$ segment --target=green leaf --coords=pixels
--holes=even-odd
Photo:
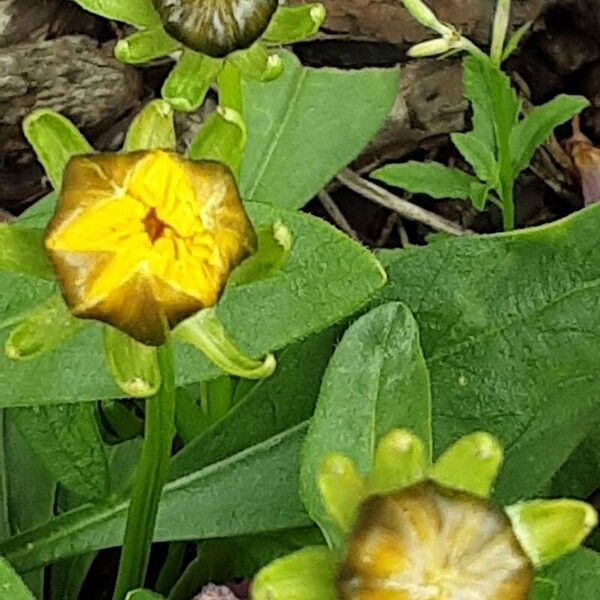
[[[54,279],[54,273],[43,246],[43,231],[36,229],[27,229],[6,224],[0,224],[0,271],[8,271],[16,273],[22,273],[50,280]]]
[[[60,406],[10,409],[10,413],[21,433],[35,454],[55,480],[61,483],[69,490],[88,500],[104,498],[108,490],[108,468],[96,420],[95,406],[90,403],[81,403]]]
[[[535,108],[513,129],[511,137],[511,152],[513,159],[513,176],[515,177],[529,165],[535,153],[536,149],[548,139],[556,127],[566,122],[589,106],[588,100],[580,96],[559,95],[548,103]]]
[[[160,20],[158,15],[152,5],[152,0],[127,0],[127,3],[122,0],[73,0],[84,9],[109,19],[112,19],[140,27],[149,27],[160,25]]]
[[[154,541],[195,540],[205,538],[245,535],[308,526],[311,522],[304,512],[298,497],[298,462],[301,444],[306,432],[306,425],[302,424],[279,435],[193,473],[170,481],[164,488]],[[47,524],[0,544],[0,553],[13,563],[18,570],[25,571],[71,556],[119,545],[122,539],[128,502],[110,500],[105,503],[85,507],[66,513]]]
[[[47,471],[35,456],[17,428],[9,411],[3,410],[0,414],[1,467],[0,500],[2,509],[0,538],[4,539],[10,535],[15,535],[44,523],[51,519],[54,512],[56,484],[50,477]],[[44,570],[37,570],[27,573],[24,577],[29,588],[41,597],[44,587]]]
[[[170,73],[162,88],[162,97],[171,104],[175,110],[183,112],[191,112],[199,108],[204,101],[206,95],[211,85],[216,79],[222,65],[222,61],[186,49]]]
[[[600,554],[588,549],[581,548],[570,554],[546,568],[542,571],[541,575],[558,584],[558,591],[555,600],[595,600],[600,586]]]
[[[529,596],[529,600],[556,600],[557,596],[558,586],[553,580],[536,577],[533,582],[532,588]]]
[[[261,40],[267,44],[282,45],[292,44],[301,41],[305,40],[317,34],[326,17],[326,11],[324,5],[320,3],[310,3],[299,6],[280,6],[273,17]]]
[[[175,456],[171,464],[170,478],[181,477],[231,456],[301,423],[312,416],[324,371],[332,353],[336,330],[328,330],[285,349],[278,357],[278,367],[273,376],[255,383],[250,390],[223,419],[197,437]]]
[[[279,222],[289,230],[293,241],[288,257],[279,272],[272,277],[242,286],[233,286],[227,289],[216,308],[217,315],[232,342],[247,355],[260,357],[280,349],[311,334],[325,329],[360,310],[385,282],[385,276],[379,263],[367,250],[321,220],[301,213],[255,203],[247,203],[247,209],[256,229]],[[122,393],[111,377],[101,351],[103,326],[92,322],[83,330],[50,353],[32,361],[16,364],[0,355],[0,406],[24,406],[38,404],[53,404],[121,398]],[[0,273],[0,319],[10,319],[35,306],[50,295],[54,289],[50,283],[9,273]],[[176,344],[177,386],[211,379],[219,375],[219,371],[195,349]],[[6,334],[0,333],[0,344],[4,343]],[[39,208],[40,218],[48,213]]]
[[[150,29],[138,32],[118,41],[114,48],[115,56],[119,61],[127,64],[138,65],[143,64],[168,55],[174,52],[180,48],[180,43],[175,40],[168,35],[162,26],[157,26]]]
[[[92,153],[93,149],[73,124],[63,116],[53,111],[45,109],[33,111],[24,121],[23,128],[25,136],[33,148],[49,179],[54,189],[58,191],[61,187],[63,174],[67,164],[73,156]]]
[[[502,52],[501,62],[503,62],[509,58],[518,48],[519,45],[524,37],[530,30],[533,24],[533,21],[528,21],[518,28],[510,38],[505,46],[503,53]]]
[[[387,116],[396,96],[398,85],[398,71],[394,69],[363,69],[359,71],[343,71],[329,68],[313,69],[302,67],[297,58],[287,52],[280,52],[284,67],[283,75],[267,85],[248,80],[244,81],[245,117],[248,129],[248,144],[242,168],[241,187],[243,198],[293,208],[301,208],[346,165],[354,159],[378,131]]]
[[[9,563],[5,559],[0,557],[0,593],[1,597],[7,600],[35,600],[34,596],[26,585],[13,569]]]
[[[497,169],[496,160],[494,156],[494,147],[490,148],[484,145],[480,138],[472,132],[469,133],[451,134],[451,138],[453,143],[465,159],[472,167],[477,177],[484,182],[489,182],[493,185],[496,184],[497,174]]]
[[[533,496],[548,483],[568,457],[599,424],[600,372],[600,314],[590,308],[595,306],[600,280],[600,248],[595,241],[600,222],[600,207],[592,207],[555,224],[508,235],[441,241],[424,248],[385,252],[379,255],[388,272],[390,282],[378,302],[403,301],[413,310],[420,327],[423,349],[432,380],[434,447],[438,453],[462,435],[484,429],[498,438],[507,453],[494,496],[504,504]],[[549,439],[561,439],[559,444],[548,444]]]
[[[413,161],[409,161],[405,163],[385,166],[373,172],[371,177],[392,186],[400,188],[415,194],[425,194],[437,199],[455,198],[464,200],[469,198],[471,191],[471,186],[475,183],[479,183],[475,178],[457,169],[447,167],[437,162],[424,163]]]
[[[497,148],[495,131],[494,130],[494,113],[492,101],[486,85],[485,70],[485,65],[482,60],[468,55],[463,61],[463,83],[465,96],[471,105],[472,111],[472,122],[473,126],[472,135],[478,138],[483,146],[495,152]],[[490,68],[493,68],[490,63]]]
[[[554,477],[548,495],[552,497],[574,497],[585,499],[591,496],[599,486],[600,461],[600,427],[586,437]]]
[[[326,457],[333,453],[345,455],[354,461],[361,475],[367,476],[372,469],[377,441],[393,428],[400,427],[411,430],[422,439],[429,452],[431,438],[429,378],[420,348],[418,329],[412,316],[403,304],[391,303],[375,309],[355,322],[346,332],[327,368],[314,417],[311,423],[304,448],[301,477],[302,497],[311,517],[317,522],[331,541],[340,544],[342,532],[329,516],[321,498],[317,483],[318,474]]]
[[[176,138],[173,113],[171,106],[163,100],[153,100],[147,104],[143,110],[134,119],[127,132],[124,146],[124,150],[128,152],[142,150],[162,149],[175,150],[176,146]]]

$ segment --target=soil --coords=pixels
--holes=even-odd
[[[170,66],[168,59],[140,70],[118,64],[111,54],[115,41],[130,31],[127,27],[90,15],[68,0],[0,0],[0,223],[17,215],[51,189],[20,132],[20,120],[34,107],[49,106],[71,118],[99,151],[119,148],[126,129],[139,107],[157,95]],[[304,63],[313,67],[332,66],[343,68],[403,65],[403,75],[396,105],[383,130],[351,167],[364,175],[375,167],[399,159],[435,159],[460,165],[462,161],[449,143],[448,133],[469,128],[469,113],[462,95],[460,59],[411,61],[405,53],[411,44],[426,38],[428,33],[410,19],[396,0],[326,0],[329,18],[319,39],[293,48]],[[516,0],[512,29],[528,20],[535,20],[530,34],[506,67],[526,103],[541,104],[559,93],[585,94],[593,104],[582,116],[583,130],[597,147],[600,140],[600,0]],[[520,176],[516,191],[517,225],[523,227],[549,222],[582,208],[584,203],[578,181],[568,169],[555,140],[536,156],[533,167]],[[357,238],[371,248],[422,244],[431,232],[428,226],[405,220],[336,183],[328,191]],[[494,0],[439,0],[430,2],[445,20],[457,25],[482,45],[488,43]],[[486,233],[501,230],[501,215],[493,206],[480,214],[464,202],[436,201],[417,196],[410,200],[475,232]],[[102,583],[113,576],[117,557],[113,550],[99,554],[82,597],[103,598]],[[177,117],[180,134],[188,140],[215,102],[211,99],[198,114]],[[339,225],[340,220],[317,198],[306,209]],[[557,130],[558,143],[572,135],[569,125]]]

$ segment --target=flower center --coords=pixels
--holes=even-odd
[[[531,566],[514,535],[507,517],[493,506],[469,494],[444,489],[432,483],[425,483],[386,495],[372,497],[363,504],[356,528],[349,541],[347,553],[337,582],[341,600],[373,600],[381,598],[392,600],[525,600],[528,596],[532,575]]]
[[[167,226],[164,222],[159,219],[155,208],[152,208],[146,215],[143,221],[144,228],[151,243],[154,245],[163,235]]]

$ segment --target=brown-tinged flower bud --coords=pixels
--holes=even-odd
[[[236,50],[249,47],[262,35],[267,28],[278,6],[278,0],[153,0],[154,6],[160,16],[166,31],[174,38],[193,50],[215,57],[223,57]]]
[[[361,507],[356,526],[350,537],[338,580],[338,592],[342,600],[414,600],[419,599],[438,600],[527,600],[534,571],[532,565],[519,543],[504,512],[494,507],[486,501],[468,493],[447,489],[433,482],[425,482],[388,494],[372,496]]]
[[[119,154],[102,154],[73,157],[66,168],[57,208],[46,233],[45,245],[52,262],[66,303],[75,316],[103,321],[123,331],[144,344],[159,345],[165,341],[168,330],[201,309],[213,306],[219,299],[231,271],[256,249],[256,235],[243,207],[233,175],[225,166],[215,162],[187,160],[171,152],[156,150]]]

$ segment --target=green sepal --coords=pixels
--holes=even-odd
[[[93,149],[72,122],[56,112],[45,109],[41,109],[33,112],[26,117],[23,123],[23,129],[25,136],[34,150],[39,161],[42,165],[54,189],[58,191],[62,185],[63,174],[69,160],[74,156],[93,153]]]
[[[276,54],[270,54],[265,46],[258,42],[247,49],[235,52],[228,57],[228,61],[238,69],[244,76],[261,82],[272,81],[281,75],[284,67],[281,58]]]
[[[228,338],[226,333],[214,310],[215,309],[205,309],[178,325],[172,333],[180,341],[198,349],[221,370],[228,374],[247,379],[261,379],[269,377],[274,371],[276,367],[276,359],[271,353],[262,361],[252,359],[243,354]]]
[[[172,106],[164,100],[153,100],[136,116],[128,129],[123,149],[128,152],[140,150],[166,149],[175,151],[176,145],[176,135],[174,125],[174,118]]]
[[[10,333],[5,343],[5,353],[8,358],[15,361],[25,361],[34,359],[45,353],[49,352],[68,339],[79,332],[86,325],[85,321],[75,318],[71,313],[60,295],[56,293],[44,302],[23,315],[16,326]]]
[[[319,490],[328,514],[340,527],[345,532],[349,532],[354,523],[357,513],[360,504],[367,494],[367,487],[364,480],[357,471],[354,462],[349,458],[341,454],[334,453],[327,456],[318,472],[318,482]]]
[[[276,560],[261,570],[254,579],[252,587],[252,600],[337,600],[335,581],[337,566],[336,555],[326,547],[308,547]]]
[[[160,19],[158,14],[154,9],[151,0],[73,0],[83,8],[88,11],[106,18],[124,22],[139,27],[151,27],[160,25]]]
[[[44,279],[54,280],[54,273],[43,246],[43,240],[44,234],[43,230],[19,228],[8,224],[0,224],[0,271],[5,271],[30,275]]]
[[[233,271],[228,280],[228,286],[237,286],[252,283],[269,278],[277,274],[285,263],[293,243],[291,232],[284,224],[278,221],[270,226],[262,227],[257,230],[258,247],[256,252]]]
[[[215,112],[211,114],[194,139],[188,151],[188,157],[194,160],[214,160],[227,165],[237,178],[239,174],[247,139],[247,130],[242,115],[234,109],[219,106]]]
[[[294,7],[284,6],[279,7],[262,37],[262,41],[267,44],[280,45],[290,44],[305,40],[316,35],[326,19],[327,13],[325,7],[322,3],[312,3]]]
[[[477,432],[463,437],[445,451],[432,467],[429,472],[429,478],[446,487],[463,491],[482,498],[488,498],[503,460],[503,451],[497,439],[485,432]]]
[[[570,499],[559,499],[557,500],[537,500],[520,503],[505,508],[505,510],[512,524],[514,533],[534,566],[539,567],[546,565],[567,553],[577,548],[598,524],[598,514],[592,506],[584,502]]]
[[[392,430],[379,441],[376,449],[373,468],[370,475],[369,486],[370,491],[374,493],[385,493],[410,486],[424,479],[426,475],[428,465],[426,452],[423,443],[417,436],[406,430]]]
[[[180,43],[175,40],[168,35],[161,25],[153,28],[137,32],[117,42],[114,51],[115,56],[121,63],[136,65],[143,64],[167,56],[176,51],[181,47]]]
[[[175,110],[182,112],[192,112],[201,106],[211,85],[215,81],[222,66],[222,61],[186,49],[170,73],[162,88],[162,97],[172,105]]]
[[[159,390],[161,383],[161,377],[156,348],[144,345],[119,330],[106,325],[103,332],[105,355],[107,364],[115,382],[124,392],[128,397],[137,398],[145,398],[155,395]]]

